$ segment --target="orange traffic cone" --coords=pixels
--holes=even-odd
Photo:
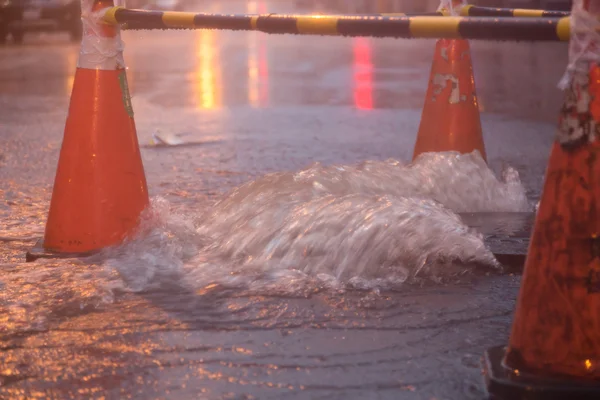
[[[83,10],[84,34],[78,68],[75,75],[71,98],[43,243],[39,243],[26,257],[30,261],[43,257],[82,255],[119,243],[136,228],[140,214],[149,203],[146,179],[140,153],[122,54],[118,29],[102,25],[91,17],[85,18],[100,8],[112,6],[112,1],[91,1],[81,2],[90,8]]]
[[[546,175],[546,179],[526,262],[508,349],[501,347],[491,349],[486,353],[485,370],[488,392],[495,399],[600,399],[600,136],[600,68],[593,64],[589,75],[578,73],[571,84],[560,118],[558,139],[552,150]]]
[[[486,157],[483,139],[477,98],[475,88],[469,44],[467,40],[449,39],[441,39],[436,42],[435,53],[430,75],[430,79],[413,155],[413,160],[422,153],[429,152],[457,151],[463,153],[468,153],[478,149],[485,161]]]

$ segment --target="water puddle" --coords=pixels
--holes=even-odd
[[[457,212],[520,212],[533,210],[516,171],[507,167],[499,180],[476,152],[466,155],[451,153],[425,154],[410,165],[394,160],[365,162],[359,165],[314,165],[299,171],[273,173],[242,185],[211,203],[190,205],[185,211],[174,212],[167,201],[159,197],[153,199],[136,236],[124,244],[84,260],[45,260],[33,264],[5,265],[0,280],[0,313],[4,332],[43,329],[50,316],[89,309],[111,302],[121,292],[144,292],[175,287],[197,294],[278,295],[306,297],[323,290],[401,290],[407,285],[428,282],[441,283],[478,267],[494,272],[499,266],[490,250],[486,248],[481,234],[465,225]]]

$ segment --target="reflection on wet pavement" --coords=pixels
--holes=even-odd
[[[127,247],[114,259],[23,262],[24,253],[43,232],[78,52],[65,35],[29,35],[23,47],[0,47],[0,237],[0,292],[0,398],[176,398],[181,399],[328,398],[480,399],[483,393],[478,362],[484,348],[506,342],[520,279],[487,268],[450,268],[442,279],[396,286],[391,290],[362,291],[331,284],[330,276],[285,275],[275,270],[251,274],[206,260],[214,253],[198,253],[197,249],[217,241],[196,242],[194,230],[207,221],[225,192],[268,173],[299,170],[295,183],[307,179],[302,189],[285,187],[294,196],[320,193],[345,181],[335,173],[355,178],[388,160],[410,160],[430,71],[434,41],[268,35],[257,32],[184,31],[123,32],[128,73],[142,152],[152,198],[164,198],[178,224],[161,221],[152,240]],[[537,202],[561,96],[556,86],[566,63],[566,44],[472,42],[474,68],[490,168],[498,176],[510,166],[517,169],[531,205]],[[414,211],[398,200],[405,189],[407,173],[363,175],[359,183],[369,188],[366,194],[392,199],[361,203],[373,206],[374,215],[406,215]],[[200,2],[205,12],[283,12],[294,8],[289,1]],[[491,185],[457,193],[447,187],[431,197],[451,208],[502,196],[486,196],[505,187],[490,178]],[[319,212],[294,213],[281,206],[264,207],[265,197],[258,194],[254,203],[248,200],[240,206],[264,206],[255,223],[274,210],[288,210],[279,237]],[[196,146],[158,147],[151,145],[156,130],[202,143]],[[358,216],[335,190],[336,201],[326,205],[351,217]],[[463,183],[488,174],[487,169],[470,166],[462,176]],[[450,217],[451,234],[480,243]],[[414,188],[428,188],[433,175],[415,177]],[[341,257],[345,237],[335,228],[328,238],[338,237],[337,255]],[[397,255],[397,247],[383,240],[382,257]],[[321,235],[332,226],[312,224]],[[243,242],[241,231],[231,228],[231,236]],[[267,243],[267,231],[251,236]],[[222,229],[219,244],[227,244],[227,233]],[[224,285],[242,279],[246,287]],[[279,250],[283,240],[268,243]],[[520,197],[520,182],[512,188]],[[195,239],[180,241],[182,233]]]
[[[281,106],[310,105],[354,106],[362,110],[367,103],[376,109],[421,108],[430,70],[434,41],[358,38],[312,37],[308,39],[289,35],[269,35],[259,32],[203,31],[130,31],[123,34],[127,47],[126,56],[132,93],[140,95],[150,93],[153,103],[160,106],[193,106],[200,110],[243,105]],[[476,84],[482,112],[501,113],[521,117],[553,121],[560,103],[560,95],[556,85],[566,64],[566,43],[513,43],[472,41],[472,46]],[[59,95],[69,97],[78,49],[76,45],[61,45],[33,37],[24,48],[10,47],[3,50],[6,57],[1,67],[0,89],[4,94]],[[35,70],[37,58],[44,59],[47,66],[43,71]],[[156,48],[160,48],[164,62],[156,64]],[[257,7],[250,1],[246,10],[253,12]],[[153,43],[156,47],[143,46],[148,42]]]
[[[283,299],[264,297],[222,299],[214,295],[195,296],[189,293],[169,294],[168,300],[159,293],[121,297],[118,304],[100,306],[94,312],[68,316],[48,331],[32,332],[3,342],[3,369],[0,373],[0,394],[17,398],[104,398],[252,399],[306,398],[315,399],[374,398],[439,399],[480,398],[480,381],[472,372],[477,370],[480,356],[477,350],[485,340],[501,341],[512,312],[512,304],[502,305],[504,296],[515,296],[518,282],[512,281],[501,286],[485,280],[474,293],[469,283],[452,289],[424,288],[388,295],[356,296],[352,294],[328,294],[305,299]],[[448,397],[449,383],[451,392],[457,397]]]

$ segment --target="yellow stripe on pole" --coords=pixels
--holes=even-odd
[[[194,22],[195,14],[191,13],[173,12],[164,12],[162,16],[162,20],[164,24],[170,27],[194,28]]]
[[[118,23],[115,16],[116,11],[120,9],[124,9],[124,7],[120,6],[116,7],[112,7],[107,10],[102,19],[103,21],[104,22],[108,24],[117,25]]]
[[[313,16],[297,16],[296,27],[299,33],[307,33],[327,35],[338,35],[337,26],[338,18],[330,16],[325,16],[315,15]]]
[[[571,34],[570,26],[570,17],[564,17],[559,19],[556,29],[557,33],[557,37],[562,41],[569,41],[570,39],[570,32]]]
[[[441,37],[452,38],[460,38],[459,29],[459,24],[461,20],[461,17],[448,16],[443,18],[435,17],[420,17],[415,19],[411,19],[409,27],[412,36],[422,38],[437,38]]]
[[[472,5],[465,5],[460,8],[460,16],[469,16],[469,10],[474,6]]]
[[[252,30],[257,30],[257,20],[258,22],[259,15],[252,15],[250,21],[250,25]]]
[[[518,9],[518,8],[513,10],[513,16],[516,17],[531,17],[538,18],[543,16],[544,10],[526,9]]]

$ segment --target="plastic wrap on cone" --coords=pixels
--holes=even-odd
[[[508,351],[505,362],[509,368],[551,376],[558,375],[595,380],[600,379],[600,143],[597,137],[600,118],[600,70],[595,65],[590,72],[589,84],[575,81],[572,94],[578,97],[589,90],[588,105],[581,113],[581,97],[565,105],[560,123],[562,132],[566,132],[553,146],[546,175],[546,179],[527,259]]]
[[[83,0],[82,5],[82,18],[84,26],[84,33],[78,67],[75,75],[69,108],[43,243],[43,252],[61,255],[84,254],[117,244],[133,232],[137,226],[141,212],[148,206],[149,200],[146,179],[141,158],[122,53],[122,45],[117,28],[104,26],[100,21],[102,9],[113,5],[113,1],[101,0]],[[29,253],[27,258],[31,260],[43,255]]]
[[[413,160],[422,153],[429,152],[457,151],[463,153],[469,153],[475,150],[479,151],[485,161],[486,157],[472,67],[470,48],[468,41],[456,39],[441,39],[436,42],[435,53],[430,75],[430,79],[413,155]]]

